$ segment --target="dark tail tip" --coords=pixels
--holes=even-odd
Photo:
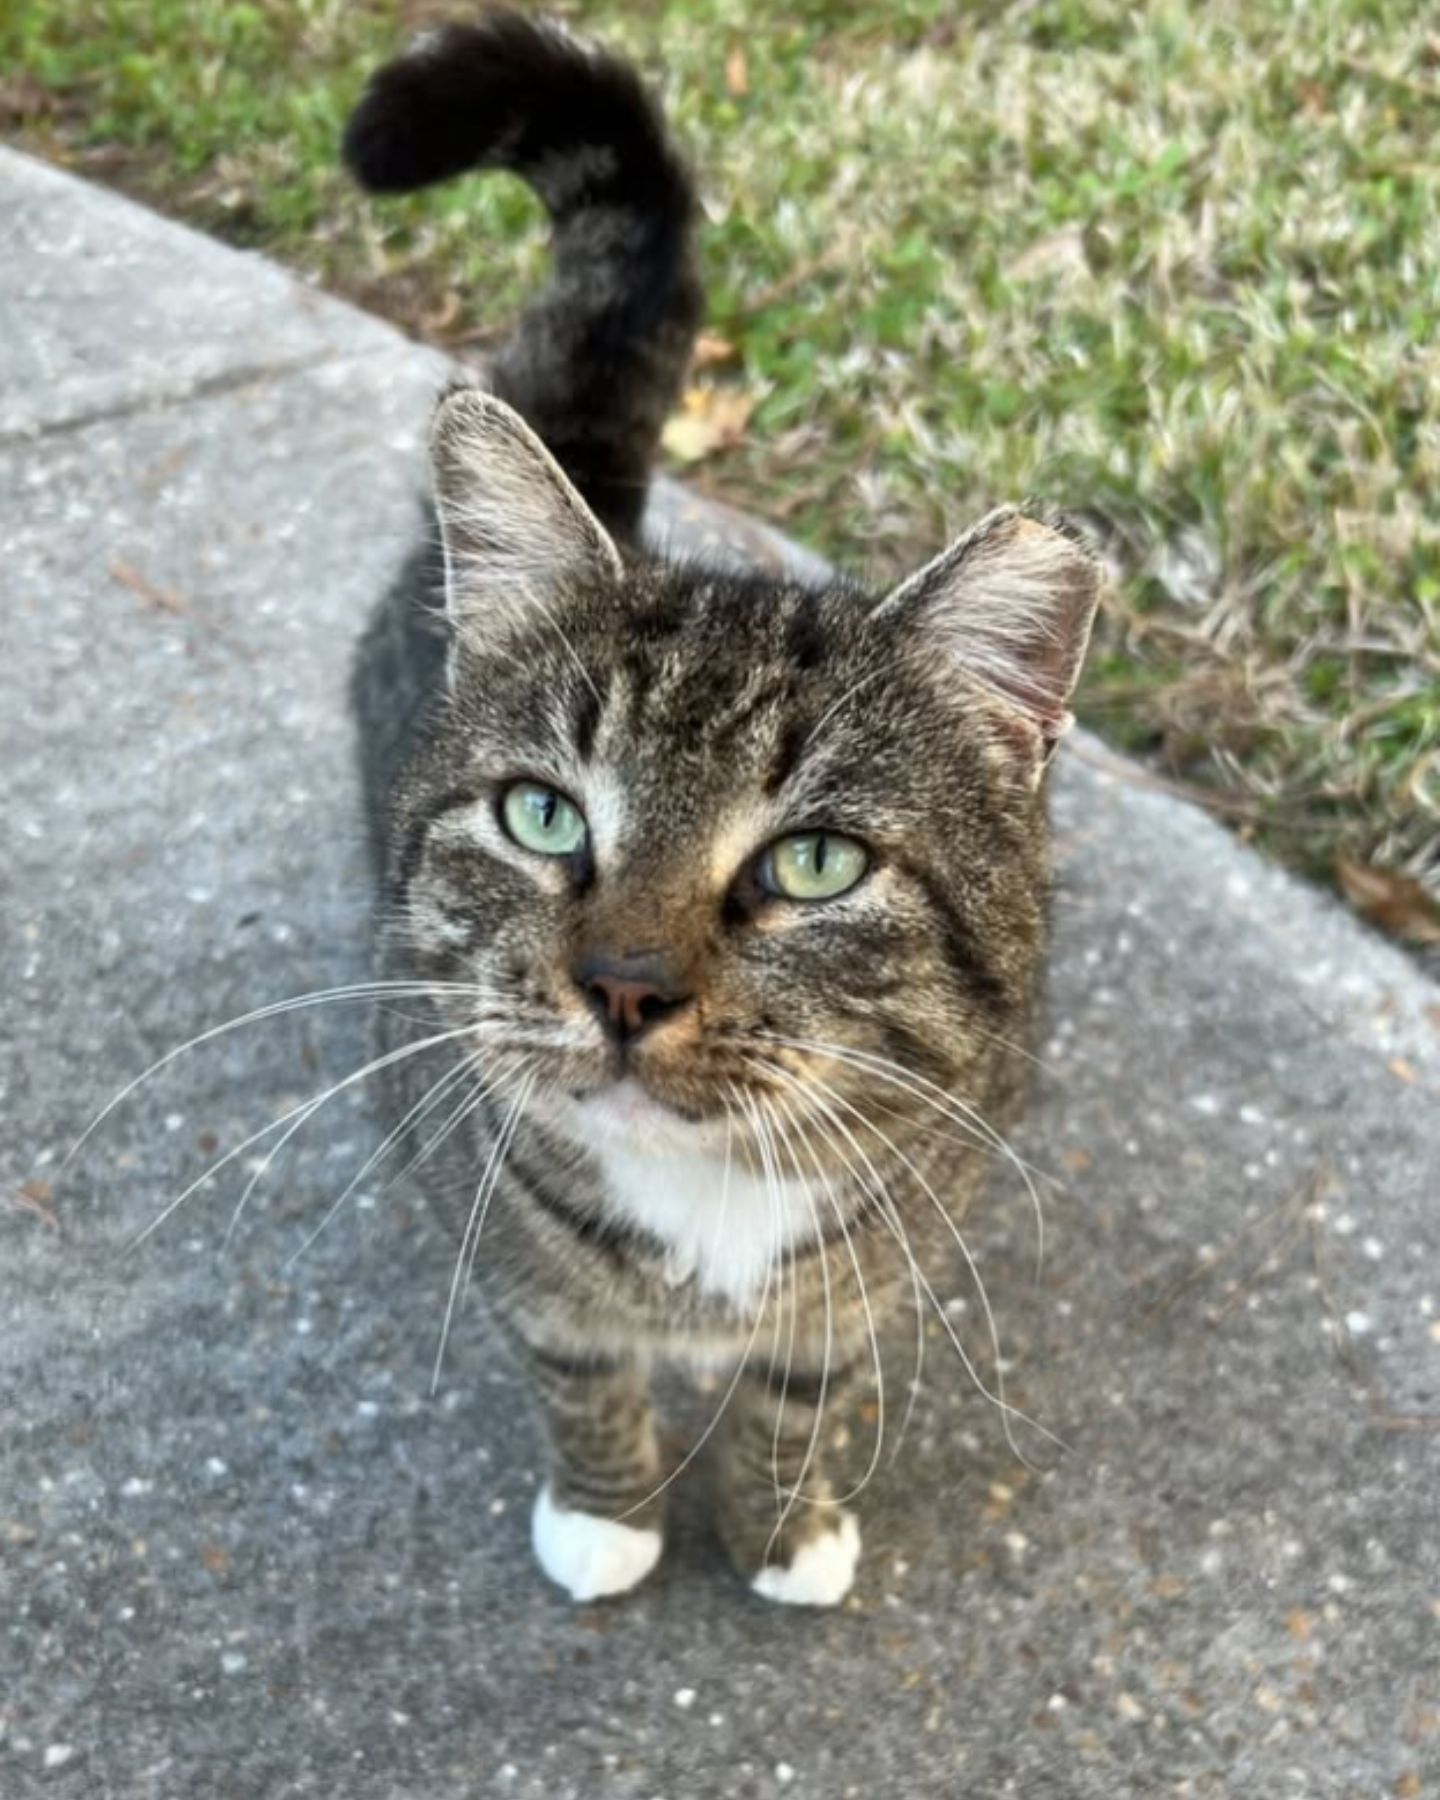
[[[347,123],[342,142],[342,160],[362,188],[377,193],[412,191],[442,179],[465,166],[445,157],[431,132],[417,129],[417,84],[405,62],[395,62],[374,76]]]
[[[376,193],[412,191],[463,173],[484,153],[486,101],[494,84],[485,72],[487,41],[526,24],[513,15],[489,15],[478,25],[448,25],[420,36],[405,53],[373,73],[347,124],[342,145],[343,160],[358,184]]]
[[[427,34],[373,76],[347,126],[342,153],[361,186],[378,193],[411,191],[475,169],[504,169],[518,174],[538,193],[554,223],[554,275],[493,359],[492,386],[539,434],[611,529],[631,536],[643,499],[646,473],[665,413],[679,388],[703,302],[694,249],[695,201],[688,173],[667,132],[662,112],[635,70],[619,56],[577,40],[556,25],[500,7]]]
[[[637,77],[621,60],[583,46],[557,25],[496,6],[471,23],[445,25],[420,36],[406,53],[375,72],[349,121],[343,141],[344,160],[359,184],[372,192],[408,192],[480,167],[507,167],[532,177],[546,154],[567,152],[578,143],[607,146],[630,166],[663,157],[663,129]]]

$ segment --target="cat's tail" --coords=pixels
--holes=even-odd
[[[695,201],[690,181],[656,104],[631,66],[552,25],[497,7],[473,22],[433,30],[373,76],[344,133],[344,160],[361,185],[374,192],[408,192],[476,168],[512,170],[540,195],[554,223],[554,264],[551,278],[495,358],[491,386],[529,421],[603,521],[623,536],[632,536],[642,510],[649,464],[686,369],[703,302],[694,243]]]

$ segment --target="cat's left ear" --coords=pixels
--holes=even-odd
[[[1069,705],[1087,647],[1103,581],[1100,561],[1073,533],[1017,508],[997,509],[887,597],[875,617],[906,623],[923,655],[974,679],[1003,704],[996,712],[1005,738],[1033,759],[1037,777],[1072,720]]]
[[[548,450],[513,408],[480,388],[462,387],[447,394],[437,411],[430,435],[433,485],[444,550],[447,608],[460,644],[503,640],[512,629],[542,620],[556,598],[618,579],[624,567],[615,544]]]

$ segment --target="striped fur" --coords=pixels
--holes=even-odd
[[[476,166],[513,168],[537,186],[556,220],[556,275],[496,362],[495,393],[450,396],[436,423],[434,482],[443,545],[419,552],[378,610],[361,646],[354,683],[383,907],[382,967],[432,985],[432,1018],[464,1028],[493,1092],[463,1087],[447,1133],[433,1128],[422,1174],[535,1392],[551,1469],[535,1542],[549,1572],[579,1595],[649,1567],[644,1543],[586,1528],[583,1515],[659,1530],[664,1480],[647,1390],[657,1358],[728,1373],[719,1470],[721,1523],[739,1568],[773,1599],[834,1600],[850,1578],[859,1538],[840,1518],[817,1424],[852,1373],[873,1366],[875,1320],[943,1276],[955,1229],[1011,1112],[1044,948],[1049,880],[1043,774],[1083,652],[1098,585],[1094,565],[1074,539],[1022,513],[1000,513],[888,597],[839,578],[819,588],[647,558],[635,544],[645,473],[698,317],[690,189],[654,106],[628,68],[552,29],[495,12],[432,37],[374,79],[346,138],[350,165],[375,189],[407,188]],[[765,890],[759,858],[782,833],[821,828],[847,833],[869,848],[870,870],[851,892],[820,905],[778,901]],[[681,996],[661,1023],[621,1047],[603,1028],[574,971],[597,949],[663,960]],[[521,776],[562,790],[590,819],[589,847],[564,863],[524,850],[505,834],[500,797]],[[388,1105],[395,1122],[426,1102],[439,1069],[418,1057],[395,1064]],[[382,1039],[398,1045],[419,1029],[413,1008],[381,1015]],[[424,602],[444,590],[447,616],[438,627]]]

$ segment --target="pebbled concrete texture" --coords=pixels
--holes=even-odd
[[[680,1483],[668,1553],[654,1581],[623,1603],[572,1610],[544,1585],[527,1554],[534,1451],[512,1378],[468,1313],[429,1392],[451,1251],[406,1190],[372,1172],[303,1259],[288,1260],[376,1145],[358,1088],[344,1090],[284,1148],[224,1243],[257,1144],[132,1250],[131,1240],[217,1156],[364,1061],[363,1006],[324,1004],[237,1029],[187,1052],[118,1106],[68,1167],[65,1149],[135,1073],[182,1041],[269,1001],[364,978],[367,900],[343,689],[351,640],[414,522],[424,421],[443,366],[384,328],[263,266],[18,157],[0,155],[6,237],[0,478],[4,1008],[0,1052],[0,1794],[148,1797],[694,1797],[1260,1795],[1346,1797],[1440,1795],[1440,991],[1392,949],[1082,736],[1062,759],[1056,801],[1063,878],[1048,1041],[1021,1150],[1045,1172],[1046,1253],[1037,1280],[1030,1204],[1004,1172],[969,1233],[1002,1331],[1010,1396],[1067,1446],[1016,1426],[1027,1467],[933,1325],[921,1392],[897,1461],[889,1462],[911,1365],[903,1325],[887,1365],[887,1454],[865,1500],[866,1560],[851,1604],[832,1616],[777,1613],[739,1591],[708,1529],[703,1478]],[[958,1268],[932,1272],[961,1341],[981,1347],[975,1293]],[[874,1395],[839,1422],[858,1476],[876,1426]],[[659,530],[710,530],[694,504],[665,491]],[[681,1425],[704,1423],[705,1400],[677,1403]]]

